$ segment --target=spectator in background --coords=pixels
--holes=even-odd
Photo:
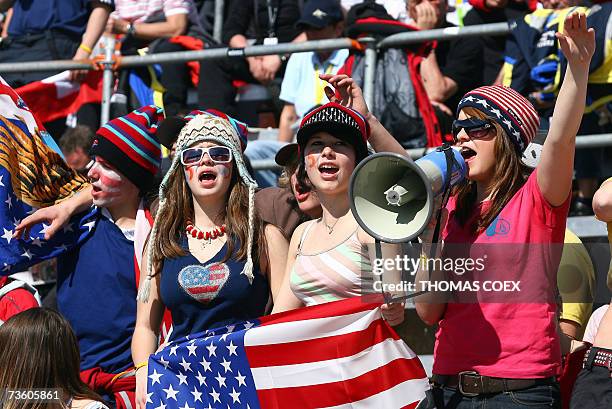
[[[31,308],[35,308],[40,306],[37,291],[34,287],[24,281],[10,278],[11,277],[0,277],[0,326],[11,317],[21,312]]]
[[[303,41],[305,36],[301,35],[295,24],[300,17],[299,0],[278,0],[274,1],[256,0],[251,1],[233,0],[229,6],[228,18],[224,25],[223,42],[234,48],[242,48],[247,46],[250,39],[255,39],[255,44],[271,44]],[[204,60],[200,61],[199,103],[202,109],[215,108],[232,116],[236,116],[235,105],[236,90],[232,82],[238,80],[250,83],[267,85],[276,78],[282,76],[287,56],[271,55],[266,56],[212,60]]]
[[[311,109],[315,106],[324,104],[328,102],[324,92],[325,82],[319,78],[319,74],[336,74],[350,53],[346,48],[342,50],[295,53],[289,58],[285,75],[282,82],[280,98],[285,104],[282,110],[279,125],[279,142],[291,142],[295,136],[291,127]],[[342,10],[338,0],[310,0],[305,5],[297,25],[300,30],[304,32],[308,41],[337,38],[341,37],[344,27]]]
[[[39,1],[17,0],[0,0],[0,12],[12,8],[12,13],[8,28],[8,36],[0,44],[0,60],[4,63],[11,62],[42,61],[66,59],[81,60],[88,59],[94,47],[101,35],[113,6],[113,0],[53,0]],[[11,87],[17,88],[31,82],[43,79],[59,72],[50,70],[41,72],[2,73],[3,77]],[[72,80],[82,78],[87,71],[73,71],[71,75]]]
[[[76,127],[70,128],[64,133],[59,142],[59,146],[65,158],[67,165],[73,169],[85,175],[86,175],[88,170],[87,167],[91,160],[89,153],[93,140],[94,134],[89,126],[77,125]]]
[[[451,123],[461,96],[469,90],[483,84],[481,79],[474,75],[482,64],[482,53],[477,43],[464,38],[460,38],[450,41],[439,41],[437,46],[421,63],[420,71],[427,94],[436,111],[442,130],[442,134],[450,133]],[[408,13],[415,26],[421,30],[452,27],[446,20],[447,0],[407,0]]]
[[[58,407],[70,409],[108,409],[100,397],[82,382],[79,376],[80,355],[76,337],[68,322],[57,312],[44,308],[35,308],[17,314],[0,327],[0,390],[11,389],[29,391],[45,389],[53,393],[58,392],[57,400],[46,403],[33,404],[33,401],[26,404],[22,401],[11,400],[3,401],[3,409],[40,408]]]
[[[612,309],[608,308],[604,314],[593,342],[593,346],[587,353],[584,366],[577,379],[575,384],[571,402],[571,409],[592,408],[608,408],[612,406]],[[612,179],[607,179],[596,193],[593,200],[593,205],[597,219],[608,223],[608,238],[612,247]],[[610,268],[612,274],[612,263]],[[598,310],[600,314],[603,310]]]
[[[558,44],[554,39],[554,35],[566,15],[570,13],[578,1],[543,1],[544,9],[540,9],[518,21],[510,34],[506,45],[503,84],[511,87],[529,98],[543,120],[541,128],[546,129],[554,107],[566,66],[566,60],[560,55]],[[610,72],[612,60],[606,56],[605,51],[610,40],[610,31],[605,28],[610,26],[612,18],[612,4],[608,3],[589,8],[582,7],[578,8],[588,14],[587,25],[596,29],[596,52],[591,62],[586,106],[578,135],[605,133],[612,132],[611,107],[609,96],[612,92]],[[600,179],[612,176],[612,167],[609,159],[612,154],[612,148],[577,149],[575,161],[576,178],[578,190],[577,196],[574,200],[570,213],[577,216],[592,215],[592,198]]]
[[[464,26],[487,24],[503,22],[510,22],[524,17],[528,12],[533,11],[531,2],[511,0],[470,0],[470,4],[474,7],[463,18]],[[484,35],[480,36],[467,38],[466,41],[478,43],[481,52],[473,56],[478,59],[478,69],[474,74],[485,85],[501,84],[502,80],[501,76],[504,59],[504,54],[506,39],[506,35],[497,36]]]
[[[299,169],[299,149],[297,143],[292,143],[284,146],[277,154],[275,158],[275,162],[284,168],[278,183],[281,188],[290,189],[295,201],[295,203],[302,217],[303,221],[320,217],[322,213],[320,203],[316,194],[309,186],[304,186],[298,182],[297,176]]]
[[[406,0],[376,0],[375,2],[383,6],[387,12],[392,18],[403,22],[407,19],[406,10]],[[341,0],[341,4],[344,10],[348,11],[357,4],[365,2],[363,0]]]
[[[183,45],[174,42],[170,39],[179,36],[189,36],[193,38],[199,38],[210,43],[211,41],[205,34],[200,22],[198,13],[192,0],[115,0],[116,9],[111,15],[106,29],[109,33],[126,35],[121,50],[123,54],[136,54],[137,50],[148,46],[151,53],[161,53],[187,50]],[[166,114],[170,116],[185,110],[188,89],[191,84],[190,72],[186,64],[182,63],[166,63],[160,64],[162,71],[160,81],[164,88],[163,103]]]
[[[595,287],[595,270],[588,251],[578,236],[566,228],[563,251],[557,275],[557,282],[561,298],[562,305],[560,319],[560,330],[567,337],[561,341],[563,355],[569,351],[569,343],[574,339],[581,340],[592,310]]]

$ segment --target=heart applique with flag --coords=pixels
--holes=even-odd
[[[179,272],[178,277],[179,285],[192,297],[198,301],[203,303],[207,303],[215,299],[229,278],[230,271],[228,267],[225,263],[217,263],[206,266],[196,265],[190,265],[185,267]]]

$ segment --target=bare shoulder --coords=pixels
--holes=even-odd
[[[313,223],[313,220],[309,220],[304,222],[297,226],[292,235],[291,240],[292,245],[294,242],[298,243],[304,232],[304,231],[309,224]]]
[[[375,240],[375,238],[373,237],[365,231],[362,227],[358,227],[357,232],[357,237],[360,243],[365,244],[374,244]]]

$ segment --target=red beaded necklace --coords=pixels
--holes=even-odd
[[[199,240],[212,240],[222,236],[226,233],[226,226],[224,223],[222,226],[213,228],[213,229],[207,231],[203,231],[199,229],[189,221],[186,228],[186,233]]]

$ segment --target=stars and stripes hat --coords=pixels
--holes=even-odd
[[[458,105],[457,116],[464,107],[471,107],[479,110],[497,122],[505,130],[507,135],[510,137],[518,152],[522,153],[534,138],[538,130],[540,121],[538,114],[533,105],[524,97],[512,88],[496,85],[494,86],[485,86],[477,88],[465,94]]]
[[[90,155],[102,157],[113,166],[142,191],[150,188],[160,167],[161,157],[161,147],[156,135],[158,123],[164,118],[164,109],[153,105],[148,105],[140,108],[122,117],[115,118],[101,127],[97,132],[90,151]]]
[[[300,127],[297,133],[297,141],[302,154],[310,137],[315,133],[322,131],[327,132],[336,137],[344,140],[352,145],[356,151],[357,163],[368,155],[367,145],[367,141],[370,135],[370,128],[365,118],[357,111],[336,103],[330,102],[315,109],[305,115],[301,122]]]

